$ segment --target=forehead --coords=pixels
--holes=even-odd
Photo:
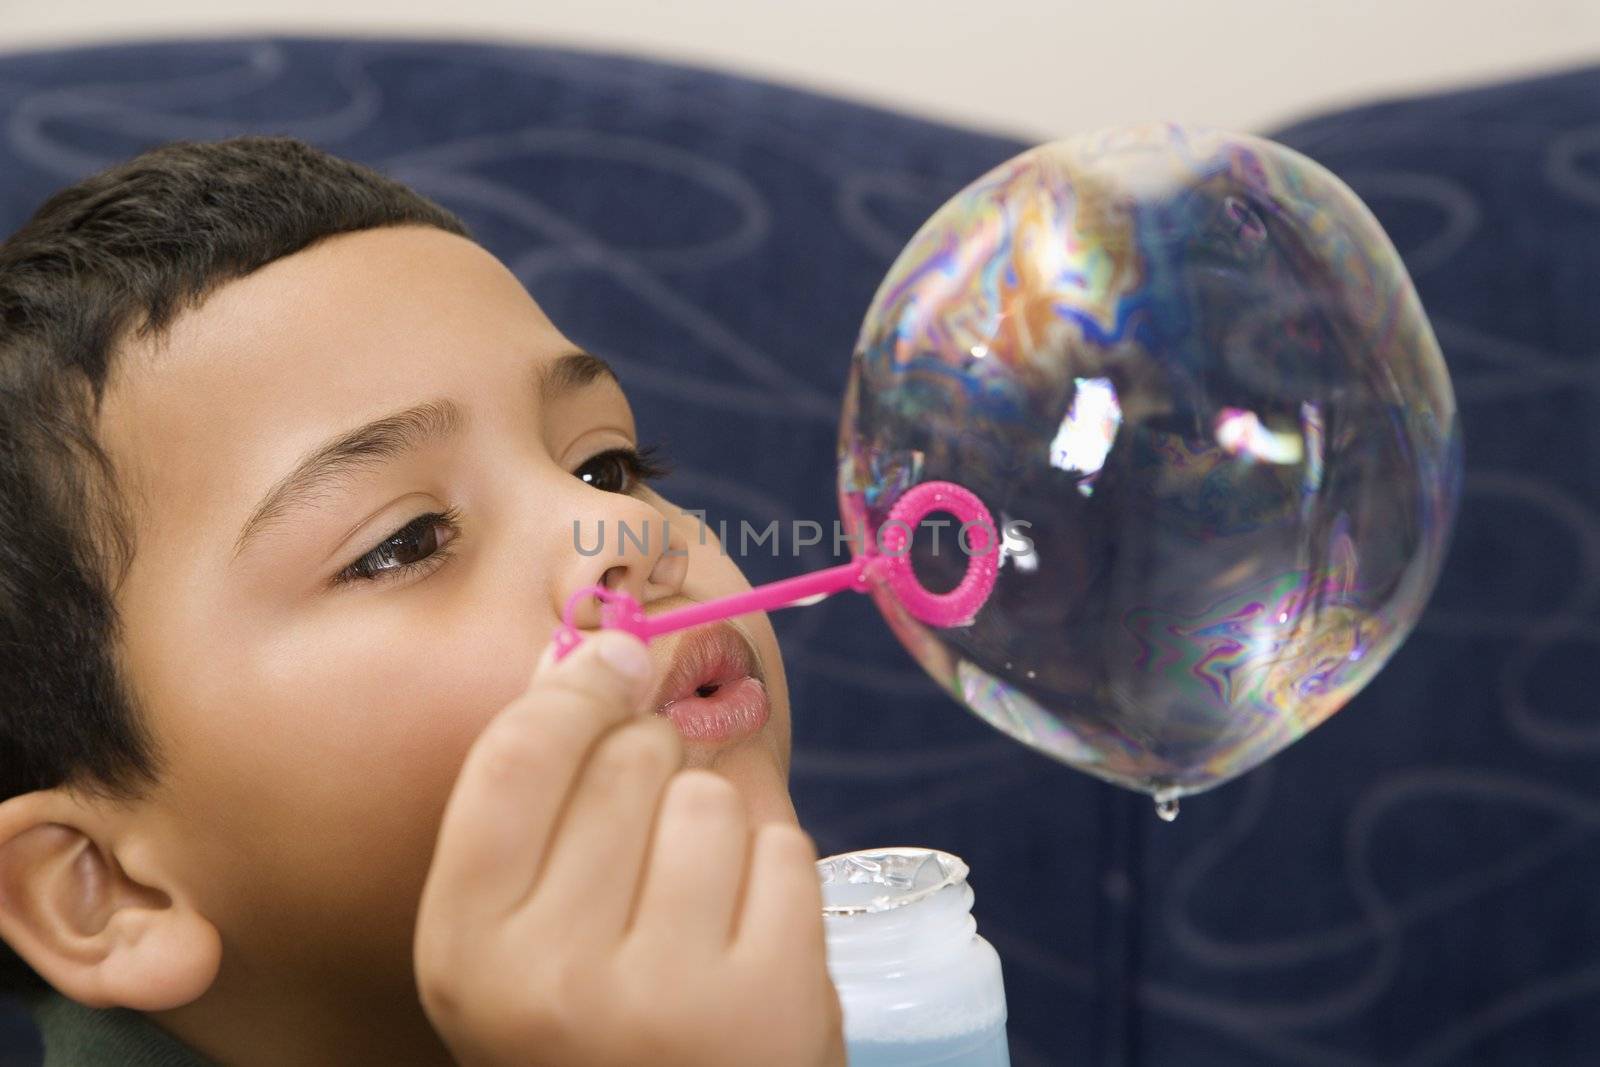
[[[119,484],[133,502],[140,553],[193,551],[182,534],[213,539],[253,493],[268,484],[305,452],[333,434],[424,399],[448,395],[474,407],[510,382],[528,382],[530,365],[553,359],[569,346],[521,285],[492,255],[468,240],[432,228],[405,227],[338,235],[218,288],[199,308],[182,313],[161,343],[135,343],[119,350],[100,414],[99,438],[116,467]]]

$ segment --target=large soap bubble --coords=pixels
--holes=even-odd
[[[1257,765],[1332,715],[1382,667],[1414,625],[1440,570],[1458,498],[1461,448],[1454,397],[1439,349],[1400,257],[1370,212],[1342,182],[1305,156],[1262,138],[1154,123],[1042,145],[996,168],[951,199],[920,229],[894,264],[869,308],[854,356],[839,441],[839,493],[845,524],[868,545],[901,493],[918,482],[947,479],[973,490],[997,519],[1005,540],[995,589],[969,626],[926,627],[881,584],[873,595],[903,643],[942,686],[994,726],[1069,764],[1166,801],[1211,787]],[[924,525],[911,549],[915,572],[933,589],[951,587],[966,564],[950,528],[938,545]]]

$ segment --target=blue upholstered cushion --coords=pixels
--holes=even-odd
[[[1600,835],[1600,287],[1600,69],[1357,109],[1300,123],[1275,135],[1338,172],[1365,198],[1405,254],[1457,380],[1467,435],[1468,474],[1462,517],[1440,591],[1419,630],[1372,687],[1332,721],[1256,773],[1186,804],[1176,825],[1156,822],[1147,799],[1101,785],[1000,738],[948,701],[915,667],[862,596],[776,616],[794,701],[794,792],[804,821],[826,852],[899,842],[938,845],[970,860],[979,924],[1004,959],[1015,1064],[1561,1064],[1591,1062],[1600,1043]],[[665,492],[726,522],[833,518],[832,469],[839,393],[860,316],[899,245],[946,196],[1023,144],[741,79],[615,57],[479,44],[273,38],[159,43],[0,55],[0,233],[9,233],[53,189],[160,141],[285,132],[387,171],[460,213],[572,338],[613,361],[629,388],[645,439],[662,439],[679,466]],[[745,558],[753,582],[830,562],[826,545],[800,558]],[[31,1057],[21,1022],[12,1024],[19,1063]]]

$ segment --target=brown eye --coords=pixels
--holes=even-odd
[[[617,493],[626,492],[634,486],[632,473],[621,452],[607,452],[592,458],[584,463],[575,473],[583,481],[603,491]]]
[[[420,516],[398,530],[333,578],[335,584],[363,581],[384,581],[399,577],[425,566],[440,564],[449,554],[459,531],[459,514],[454,507],[444,513],[431,513]],[[441,545],[439,527],[448,531],[448,535]]]
[[[656,458],[658,449],[655,445],[640,449],[622,448],[609,450],[592,457],[577,468],[575,476],[603,491],[617,493],[629,493],[640,484],[666,475],[668,471],[666,464]]]

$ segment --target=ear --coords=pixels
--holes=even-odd
[[[138,832],[138,822],[127,812],[89,802],[65,787],[22,794],[0,803],[0,937],[60,994],[90,1007],[123,1007],[146,1012],[169,1010],[195,1000],[212,984],[220,963],[220,934],[194,907]]]

